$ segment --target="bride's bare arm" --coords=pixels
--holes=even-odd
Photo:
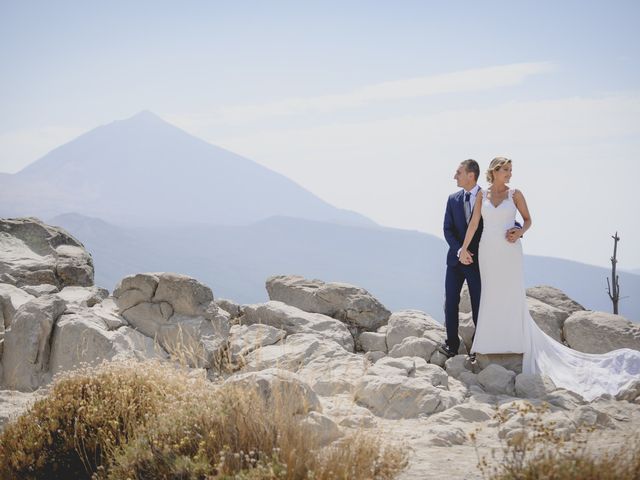
[[[530,213],[524,196],[522,192],[516,189],[513,194],[513,199],[515,204],[523,219],[523,226],[519,229],[515,229],[515,233],[518,237],[522,237],[527,230],[531,227],[532,221]]]
[[[460,261],[463,263],[472,263],[471,255],[467,250],[470,243],[478,228],[481,216],[481,212],[483,192],[481,189],[477,195],[473,211],[473,213],[468,226],[465,237],[460,253]],[[465,261],[466,258],[468,262]]]

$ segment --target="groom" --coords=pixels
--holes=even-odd
[[[471,264],[464,264],[459,261],[459,254],[466,234],[467,228],[480,187],[477,183],[480,172],[478,163],[471,158],[462,162],[457,168],[454,178],[461,190],[449,196],[447,203],[444,220],[444,235],[449,247],[447,258],[447,264],[445,284],[445,323],[447,335],[446,343],[439,346],[439,351],[450,358],[458,354],[460,343],[458,334],[459,320],[458,316],[460,296],[464,281],[467,280],[471,302],[473,323],[477,325],[481,291],[481,282],[477,256],[480,238],[483,228],[482,218],[468,249],[475,259]],[[470,360],[474,360],[473,354]]]

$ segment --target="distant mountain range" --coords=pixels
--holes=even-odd
[[[267,301],[264,281],[273,274],[297,274],[329,281],[343,281],[366,288],[392,310],[417,307],[442,320],[446,242],[425,233],[382,227],[360,214],[332,206],[285,177],[243,157],[200,140],[171,125],[149,112],[141,112],[134,117],[99,127],[54,150],[16,174],[0,174],[0,217],[37,216],[51,224],[63,226],[83,242],[95,258],[97,283],[110,289],[126,274],[151,271],[173,271],[191,275],[211,286],[215,295],[246,303]],[[605,290],[606,269],[560,259],[528,256],[525,260],[527,285],[547,284],[556,286],[590,309],[610,311],[610,302]],[[622,294],[621,311],[627,318],[640,321],[640,275],[620,272]]]
[[[152,226],[214,224],[243,225],[276,215],[281,215],[355,225],[376,225],[373,221],[360,214],[334,207],[287,178],[252,161],[199,139],[171,125],[152,113],[144,111],[128,119],[96,128],[59,147],[15,174],[0,175],[0,216],[36,216],[47,218],[70,212],[103,219],[117,225]]]
[[[112,290],[116,282],[127,274],[150,271],[172,271],[189,274],[209,285],[217,297],[229,298],[242,303],[254,303],[268,300],[265,285],[266,277],[277,274],[298,274],[310,278],[351,283],[367,289],[394,312],[408,307],[425,311],[443,322],[443,308],[446,243],[437,237],[419,232],[391,228],[350,226],[286,217],[273,217],[247,226],[208,226],[119,228],[99,220],[73,215],[65,215],[49,220],[51,224],[63,226],[84,243],[94,256],[97,283]],[[527,286],[546,284],[559,288],[589,309],[611,311],[611,303],[605,291],[607,269],[556,258],[525,256],[525,274]],[[621,301],[620,312],[631,320],[640,321],[640,294],[640,275],[621,272],[620,281],[623,294],[631,296]]]

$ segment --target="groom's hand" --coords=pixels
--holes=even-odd
[[[515,243],[521,236],[521,228],[514,227],[506,231],[506,237],[507,241],[511,243]]]

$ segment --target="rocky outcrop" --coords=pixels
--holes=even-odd
[[[571,348],[587,353],[605,353],[616,349],[625,348],[640,350],[640,325],[632,322],[621,316],[603,312],[587,311],[579,311],[574,313],[564,322],[563,331],[565,339]]]
[[[145,273],[125,277],[119,282],[113,294],[119,313],[131,326],[147,336],[157,340],[160,345],[170,353],[183,359],[191,365],[208,368],[221,357],[228,338],[230,329],[229,314],[216,305],[210,288],[188,276],[170,273]]]
[[[33,391],[44,382],[49,366],[50,338],[54,325],[66,308],[66,302],[55,295],[49,295],[31,300],[19,307],[14,316],[11,325],[5,332],[4,352],[2,357],[3,373],[3,384],[10,389],[24,391]]]
[[[46,284],[61,288],[68,286],[93,286],[94,270],[92,258],[80,242],[63,229],[45,224],[35,218],[20,218],[18,219],[0,219],[0,282],[7,283],[20,287]]]
[[[549,286],[544,285],[529,288],[525,291],[527,296],[538,300],[546,304],[557,308],[570,314],[578,311],[585,310],[584,307],[569,297],[559,289]]]
[[[356,337],[363,331],[374,331],[386,323],[390,315],[389,311],[365,289],[345,283],[325,282],[316,279],[310,280],[300,276],[290,275],[282,275],[269,277],[266,282],[266,286],[270,299],[283,302],[296,307],[307,312],[324,314],[344,322]]]
[[[268,325],[283,330],[289,334],[304,333],[316,335],[336,342],[346,350],[352,352],[354,351],[354,339],[345,325],[340,321],[326,315],[317,313],[310,313],[293,306],[277,301],[270,301],[263,304],[244,305],[244,315],[238,319],[243,324],[247,325],[258,324]]]

